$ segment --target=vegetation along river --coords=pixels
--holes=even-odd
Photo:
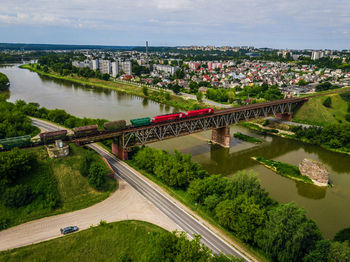
[[[305,208],[311,218],[315,220],[326,238],[333,238],[334,234],[341,229],[350,226],[350,156],[331,152],[316,146],[306,144],[296,141],[270,136],[261,136],[239,126],[231,126],[231,134],[237,131],[263,139],[264,143],[257,145],[238,140],[232,137],[230,149],[214,146],[207,143],[211,133],[205,132],[155,143],[150,146],[168,150],[178,149],[182,152],[192,154],[194,159],[210,172],[227,176],[231,176],[239,170],[251,170],[257,173],[263,187],[270,193],[271,197],[283,203],[292,201]],[[101,118],[112,120],[124,119],[129,120],[133,118],[169,113],[176,109],[137,97],[111,90],[89,88],[79,85],[40,76],[36,73],[13,66],[6,67],[0,67],[0,71],[6,74],[11,81],[9,101],[22,99],[28,102],[37,102],[41,105],[51,109],[56,108],[64,109],[69,113],[82,117]],[[251,156],[259,156],[296,165],[306,157],[321,161],[327,166],[330,171],[333,188],[320,188],[315,186],[294,181],[280,176],[251,160]]]

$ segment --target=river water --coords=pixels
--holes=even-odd
[[[271,136],[262,136],[238,126],[231,126],[231,134],[237,131],[263,139],[264,143],[257,145],[240,141],[232,137],[230,149],[207,144],[211,132],[205,132],[155,143],[150,146],[167,150],[172,150],[176,149],[182,152],[191,154],[194,160],[211,173],[232,176],[238,171],[243,170],[256,172],[263,187],[269,192],[271,197],[282,203],[295,202],[299,206],[305,208],[309,217],[315,220],[325,237],[332,238],[337,231],[346,227],[350,227],[350,156],[329,151],[319,147],[292,140]],[[68,112],[81,117],[102,118],[112,120],[129,119],[145,116],[152,116],[172,112],[174,108],[166,106],[134,96],[115,91],[87,87],[63,81],[40,76],[36,73],[13,66],[0,67],[0,71],[6,74],[9,78],[11,83],[10,90],[10,101],[22,99],[28,102],[37,102],[41,105],[51,109],[56,108],[64,109]],[[333,188],[323,188],[294,181],[280,176],[251,159],[252,156],[261,156],[271,159],[297,165],[305,158],[311,158],[323,162],[328,168],[330,172],[330,177],[334,186]]]

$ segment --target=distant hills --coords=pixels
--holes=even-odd
[[[73,50],[90,49],[90,50],[94,49],[115,51],[122,50],[126,50],[145,51],[145,46],[116,46],[94,45],[77,45],[55,44],[38,44],[18,43],[0,43],[0,51],[3,50],[34,50],[38,51],[47,50]],[[168,51],[174,49],[174,47],[151,46],[153,47],[149,47],[149,51]]]

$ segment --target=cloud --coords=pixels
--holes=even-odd
[[[229,42],[233,40],[250,39],[259,39],[269,44],[272,37],[274,42],[278,39],[293,39],[308,38],[304,42],[315,41],[311,39],[322,39],[326,42],[332,41],[331,37],[342,37],[344,42],[349,40],[349,34],[345,34],[350,26],[350,6],[347,0],[335,0],[331,1],[321,0],[229,0],[135,0],[31,0],[1,0],[0,11],[0,28],[9,28],[17,26],[30,27],[60,27],[72,31],[73,29],[106,31],[106,34],[112,34],[127,41],[128,37],[147,34],[151,38],[152,34],[168,36],[171,34],[174,43],[198,40],[218,42],[221,36],[221,42]],[[159,43],[169,41],[158,38]],[[184,39],[174,40],[175,37]]]

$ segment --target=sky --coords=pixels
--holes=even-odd
[[[294,49],[350,49],[350,0],[344,0],[167,0],[28,0],[0,0],[0,42],[15,43],[83,44],[125,46],[144,45],[147,39],[150,46],[181,46],[196,45],[235,46],[248,45],[258,47],[287,48]]]

